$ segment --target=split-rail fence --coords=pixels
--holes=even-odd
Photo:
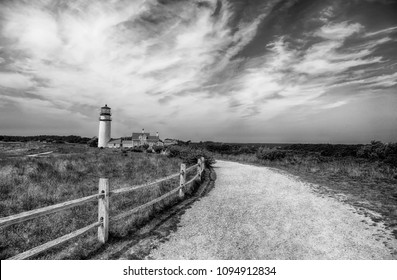
[[[25,259],[32,257],[49,249],[62,244],[75,238],[93,229],[98,228],[98,241],[102,243],[106,243],[108,239],[109,229],[109,221],[115,221],[129,216],[145,208],[153,205],[178,192],[181,198],[184,194],[184,188],[192,183],[197,179],[201,179],[202,173],[204,169],[204,157],[201,157],[196,164],[186,168],[186,164],[181,164],[179,172],[152,182],[140,185],[121,188],[110,191],[109,186],[109,178],[99,178],[99,189],[98,194],[88,196],[37,209],[6,217],[0,218],[0,227],[10,226],[16,224],[46,215],[55,213],[96,200],[98,201],[98,220],[94,223],[51,241],[9,258],[10,260]],[[172,190],[151,201],[120,214],[114,217],[109,218],[109,197],[147,187],[152,186],[171,179],[178,177],[180,178],[179,186]],[[197,167],[197,174],[186,183],[186,173]]]

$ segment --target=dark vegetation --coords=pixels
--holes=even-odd
[[[0,135],[0,141],[7,142],[24,142],[37,141],[51,143],[75,143],[86,144],[92,139],[90,138],[72,135],[66,136],[47,135],[29,136],[12,136]]]
[[[176,145],[168,148],[167,151],[168,157],[173,158],[181,158],[185,163],[189,165],[197,163],[198,158],[204,157],[206,167],[212,167],[215,162],[214,158],[209,152],[204,149],[197,148],[188,146],[182,146]]]
[[[197,163],[198,158],[209,153],[192,150],[188,147],[174,147],[167,149],[154,148],[150,153],[148,148],[120,149],[105,149],[91,148],[86,145],[76,144],[66,144],[28,143],[0,143],[0,218],[11,215],[94,194],[98,192],[98,181],[100,177],[106,177],[110,179],[110,188],[115,189],[145,183],[179,172],[181,162],[185,162],[188,166]],[[11,226],[0,229],[0,259],[5,259],[83,227],[97,220],[97,203],[93,202],[54,214],[49,215]],[[150,201],[168,192],[178,186],[180,180],[176,178],[151,187],[140,189],[121,195],[112,196],[110,200],[110,217]],[[73,241],[41,254],[36,258],[51,259],[78,259],[85,258],[97,250],[102,250],[96,238],[96,231],[94,230]],[[163,209],[171,206],[181,200],[176,194],[129,217],[111,224],[110,235],[110,242],[133,232],[157,213]],[[38,152],[55,151],[50,155],[43,157],[25,157],[24,155]],[[195,169],[186,175],[188,180],[195,175]],[[198,186],[196,182],[188,191],[187,196]],[[208,165],[214,161],[206,159]]]
[[[367,209],[381,214],[381,216],[372,216],[374,223],[383,222],[393,230],[397,239],[397,143],[390,143],[386,144],[378,141],[363,145],[302,144],[230,144],[209,142],[195,143],[195,146],[210,151],[216,158],[277,168],[288,172],[314,184],[313,188],[328,195],[340,198],[360,209]]]

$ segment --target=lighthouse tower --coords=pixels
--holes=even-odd
[[[98,143],[98,147],[106,147],[111,138],[111,108],[107,107],[107,105],[103,106],[105,107],[101,107],[101,110],[99,120],[99,128]]]

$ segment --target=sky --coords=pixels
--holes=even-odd
[[[389,0],[164,0],[24,0],[0,1],[0,135],[77,135],[92,137],[98,134],[98,120],[100,107],[106,104],[112,109],[112,137],[130,136],[133,131],[159,132],[161,137],[197,141],[292,143],[367,143],[373,140],[397,143],[397,1]]]

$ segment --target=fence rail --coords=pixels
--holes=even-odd
[[[32,249],[9,258],[9,260],[17,260],[26,259],[34,256],[51,248],[64,243],[78,237],[79,236],[94,228],[101,226],[102,222],[96,222],[92,224],[80,229],[68,234],[51,241],[39,246]]]
[[[54,213],[74,207],[80,205],[85,204],[85,203],[98,200],[102,196],[99,194],[93,195],[69,201],[54,205],[25,212],[10,216],[4,218],[0,218],[0,227],[8,226],[19,223],[36,218],[49,214]]]
[[[29,211],[6,217],[0,218],[0,227],[4,227],[16,224],[46,215],[55,213],[93,201],[98,201],[98,221],[61,237],[9,258],[10,260],[25,259],[32,257],[49,249],[62,244],[75,238],[95,228],[98,228],[98,241],[102,243],[106,243],[108,239],[109,227],[109,221],[115,221],[133,214],[145,208],[153,205],[178,192],[181,198],[184,196],[184,187],[192,183],[197,179],[201,179],[201,176],[204,169],[204,159],[202,156],[196,164],[186,168],[186,164],[181,164],[180,172],[168,176],[149,183],[109,191],[109,179],[105,178],[100,178],[99,183],[98,194],[85,197]],[[144,204],[122,213],[114,217],[109,218],[109,210],[110,196],[152,186],[177,177],[180,177],[179,185],[175,188],[159,197]],[[186,183],[186,174],[197,167],[197,174]]]
[[[124,193],[127,192],[143,188],[159,184],[160,183],[177,177],[181,174],[180,173],[177,173],[173,174],[155,181],[148,183],[140,185],[127,187],[114,190],[110,192],[111,195],[116,194]],[[196,165],[193,166],[197,166],[197,163]]]

